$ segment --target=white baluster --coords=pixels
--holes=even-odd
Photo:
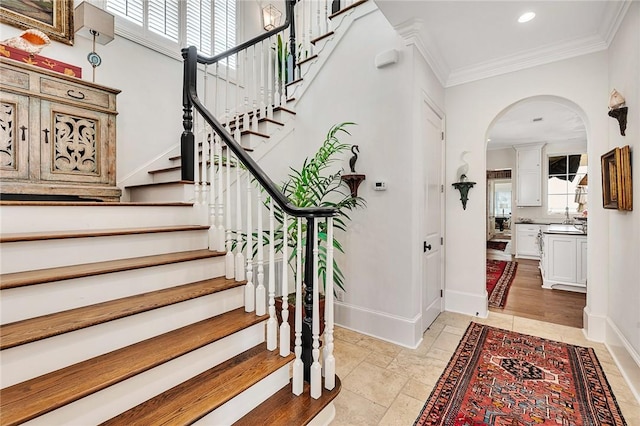
[[[194,204],[196,208],[200,207],[202,201],[200,197],[201,189],[199,179],[199,175],[198,150],[198,142],[201,135],[199,128],[200,117],[199,113],[195,112],[193,119],[194,136],[194,154],[192,159],[194,162]]]
[[[289,291],[288,282],[288,215],[283,210],[283,223],[282,227],[283,233],[283,243],[282,256],[283,260],[282,267],[282,312],[281,310],[282,323],[280,327],[280,356],[288,356],[290,352],[290,327],[288,321],[289,316],[288,305],[288,295]]]
[[[231,177],[231,152],[227,146],[226,159],[226,215],[226,239],[225,237],[226,245],[225,268],[225,275],[227,279],[232,279],[235,275],[235,266],[234,255],[232,250],[233,238],[232,240],[231,217],[231,189],[230,185]]]
[[[252,117],[251,130],[258,132],[258,102],[260,87],[260,83],[259,62],[257,59],[256,49],[256,45],[253,45],[253,66],[254,92],[252,93],[253,97],[252,112],[253,113]]]
[[[248,69],[249,68],[248,63],[249,58],[248,51],[244,49],[244,65],[243,69],[244,95],[244,105],[243,126],[243,130],[250,130],[249,102],[249,96],[250,90],[249,88],[250,80],[247,75]]]
[[[282,53],[282,58],[280,58],[281,64],[281,73],[280,77],[281,81],[281,90],[280,97],[281,95],[280,103],[281,107],[286,105],[286,85],[287,81],[286,76],[288,74],[287,67],[287,60],[286,55],[284,55],[285,46],[288,41],[286,32],[285,30],[282,34],[283,39],[282,40],[283,46]]]
[[[275,304],[275,234],[274,229],[275,225],[274,206],[273,200],[271,197],[269,200],[269,275],[268,288],[269,296],[268,300],[269,312],[269,318],[267,322],[267,349],[272,351],[277,348],[277,324]]]
[[[271,67],[272,59],[272,49],[268,47],[267,52],[267,62],[265,66],[267,74],[267,87],[268,91],[267,96],[267,118],[273,119],[273,94],[275,90],[275,82],[273,76],[273,68]],[[268,40],[269,47],[271,44],[271,36]]]
[[[240,108],[239,75],[239,69],[236,69],[235,94],[235,112],[234,116],[235,124],[234,139],[242,146],[241,138],[240,117]],[[236,65],[239,66],[240,62],[239,52],[236,55]]]
[[[266,314],[266,290],[264,286],[264,270],[263,235],[262,212],[262,207],[261,190],[257,189],[257,212],[258,210],[257,219],[258,224],[257,237],[257,248],[258,280],[258,285],[256,289],[256,315],[261,316]]]
[[[325,0],[325,9],[324,20],[323,33],[325,34],[329,32],[329,26],[330,4],[332,0]]]
[[[267,80],[265,74],[265,68],[264,63],[265,59],[264,50],[264,41],[260,43],[260,61],[259,65],[260,83],[260,96],[259,109],[260,115],[255,119],[258,120],[266,116],[266,105],[265,98],[267,91],[266,87],[267,85]]]
[[[310,377],[311,397],[318,400],[322,393],[322,371],[319,359],[320,354],[319,345],[319,306],[318,257],[319,253],[318,246],[318,225],[317,218],[313,218],[313,286],[312,333],[313,344],[312,345],[312,353],[313,361],[311,367]]]
[[[308,12],[309,13],[305,13],[305,27],[308,32],[308,37],[310,45],[311,45],[311,40],[320,35],[314,35],[313,33],[312,16],[312,7],[309,3]]]
[[[293,363],[293,370],[292,391],[295,395],[299,395],[303,392],[304,366],[301,359],[302,349],[302,311],[303,307],[302,292],[302,244],[301,240],[302,228],[302,222],[301,218],[297,218],[296,234],[297,234],[296,252],[295,307],[295,322],[294,326],[295,334],[294,351],[295,355],[295,359]]]
[[[252,211],[251,176],[247,171],[246,175],[247,181],[247,209],[246,232],[246,237],[247,241],[246,248],[246,256],[247,260],[246,269],[246,276],[247,282],[245,286],[245,312],[253,312],[255,309],[255,287],[253,281],[253,249],[252,226]]]
[[[326,276],[325,301],[325,324],[324,339],[325,347],[323,351],[323,360],[325,383],[325,389],[332,390],[335,386],[335,358],[333,354],[334,344],[333,332],[334,326],[334,273],[333,260],[334,256],[333,237],[333,218],[327,218],[327,237]]]
[[[273,69],[274,94],[273,99],[274,106],[280,105],[280,96],[281,98],[280,91],[281,89],[280,74],[278,73],[279,63],[277,45],[277,34],[275,38],[276,51],[274,52]],[[279,37],[283,37],[283,33],[281,32]]]
[[[216,171],[216,167],[214,163],[214,145],[212,133],[208,133],[210,156],[210,186],[211,190],[209,200],[209,212],[210,216],[208,233],[209,241],[209,249],[213,251],[220,250],[217,246],[218,237],[217,239],[216,214],[215,183]]]
[[[223,177],[223,164],[221,142],[219,135],[214,135],[215,146],[215,155],[217,158],[218,173],[217,184],[217,220],[216,233],[217,239],[216,250],[222,252],[225,250],[225,241],[224,218],[223,212],[224,210],[224,204],[222,187]]]
[[[240,167],[240,163],[236,156],[236,199],[236,247],[235,270],[235,277],[236,281],[245,281],[245,258],[242,249],[242,220],[241,215],[242,211],[241,200],[241,190]]]

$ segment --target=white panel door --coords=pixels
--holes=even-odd
[[[424,217],[423,270],[422,305],[423,330],[426,330],[442,310],[442,299],[441,295],[443,278],[443,253],[441,244],[443,215],[442,210],[442,155],[443,151],[442,120],[427,104],[423,102],[424,132],[425,137],[424,162]]]

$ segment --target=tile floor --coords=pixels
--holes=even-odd
[[[457,346],[472,317],[448,312],[443,312],[425,333],[423,341],[417,349],[409,349],[345,329],[337,327],[335,333],[335,352],[337,372],[342,382],[342,389],[335,401],[336,415],[331,425],[335,426],[344,425],[413,425],[432,389]],[[576,345],[594,347],[625,418],[628,426],[640,426],[640,405],[634,397],[604,345],[586,340],[581,329],[564,326],[491,312],[487,319],[474,318],[474,321],[505,329],[552,339]]]

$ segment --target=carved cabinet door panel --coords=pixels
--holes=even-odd
[[[4,179],[29,179],[29,141],[32,135],[33,129],[30,128],[29,117],[29,97],[6,92],[2,91],[0,95],[0,177]]]
[[[109,145],[109,118],[107,114],[55,103],[43,100],[41,108],[41,125],[40,136],[41,158],[41,180],[83,183],[109,183],[109,167],[108,163]]]

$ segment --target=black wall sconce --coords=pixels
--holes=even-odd
[[[471,182],[467,181],[467,177],[464,174],[460,176],[460,182],[456,182],[451,185],[455,188],[460,191],[461,198],[460,199],[462,203],[463,209],[465,211],[468,199],[468,193],[471,188],[477,183],[475,182]]]

